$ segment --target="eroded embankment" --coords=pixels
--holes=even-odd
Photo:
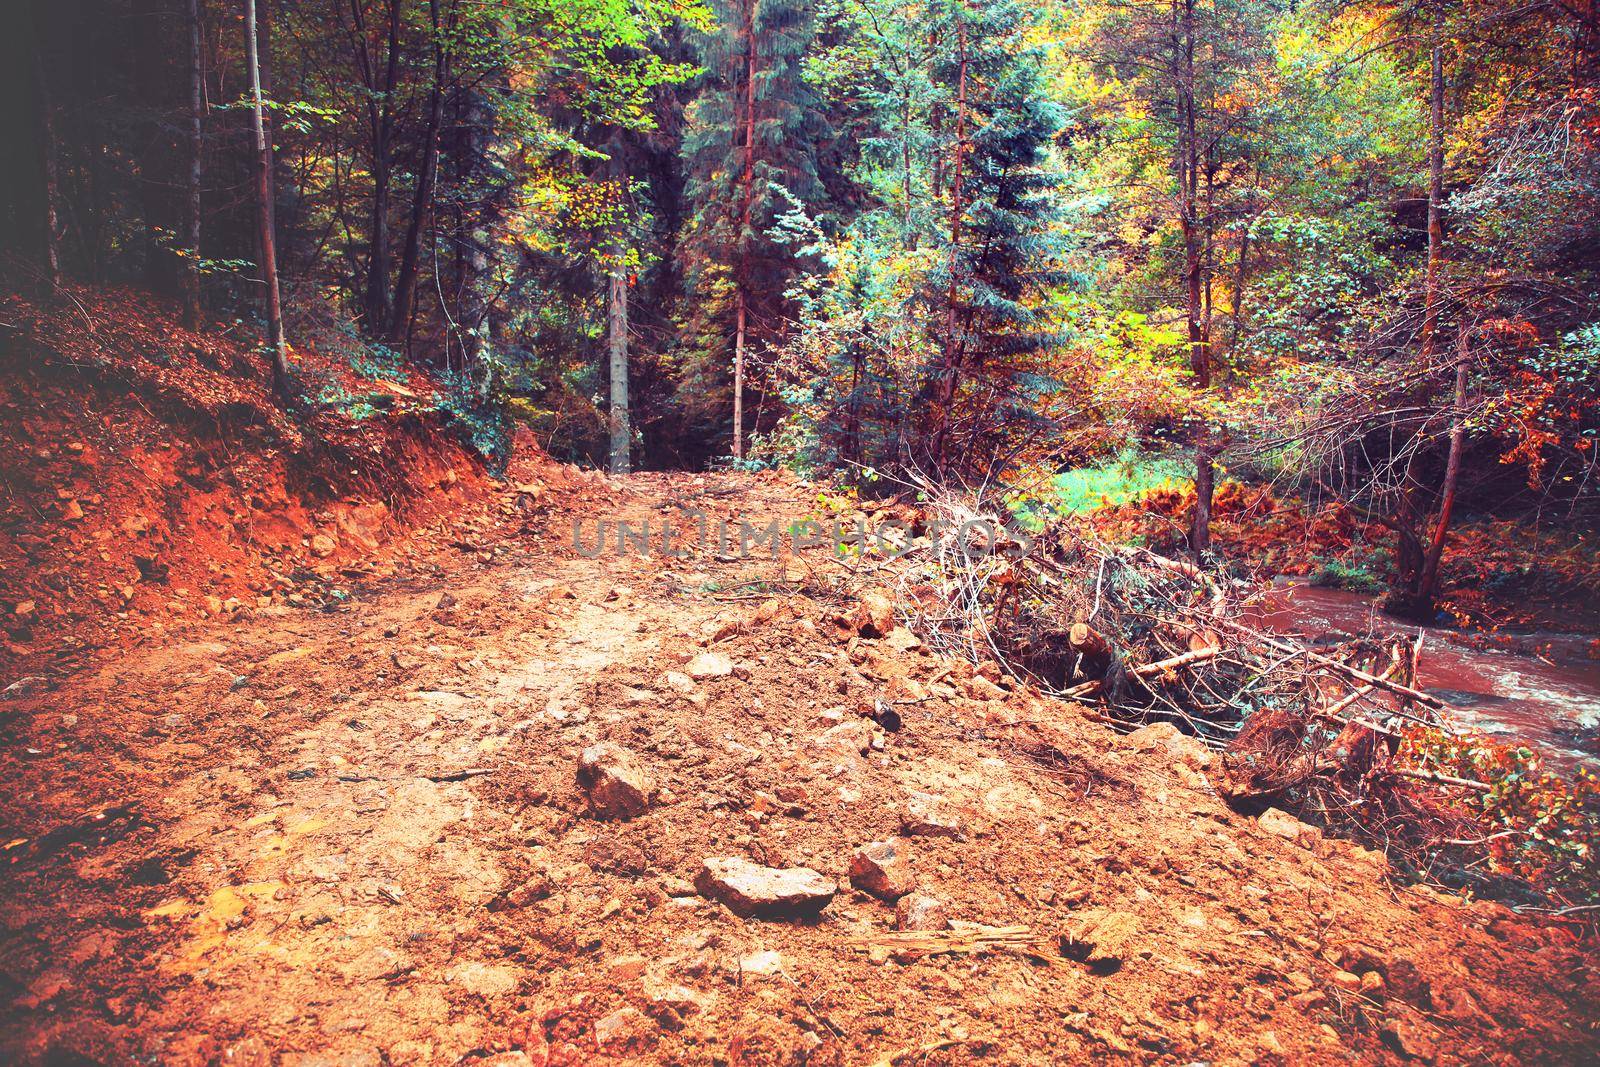
[[[356,421],[326,409],[287,416],[270,391],[261,357],[224,335],[184,330],[167,306],[134,292],[81,290],[57,308],[42,308],[13,296],[0,303],[0,485],[0,665],[7,685],[26,677],[47,678],[149,634],[153,623],[179,626],[205,618],[230,618],[276,604],[334,602],[373,568],[386,566],[401,541],[481,498],[488,486],[481,467],[423,400],[428,385],[419,377],[396,391],[382,416]],[[309,351],[296,360],[300,374],[336,373],[332,363]]]

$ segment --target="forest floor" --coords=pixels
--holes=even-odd
[[[1206,754],[1163,727],[1120,737],[1068,706],[933,655],[902,627],[861,625],[839,584],[849,568],[820,545],[775,561],[695,548],[686,559],[575,551],[573,520],[664,517],[682,505],[736,520],[804,519],[816,492],[781,475],[585,475],[525,454],[504,487],[462,505],[442,535],[320,605],[267,602],[257,610],[183,621],[2,704],[0,824],[10,838],[0,906],[0,1057],[7,1061],[280,1064],[586,1063],[887,1064],[1078,1061],[1589,1063],[1600,1053],[1594,950],[1569,927],[1399,882],[1380,856],[1272,812],[1253,817],[1230,810],[1205,780]],[[741,917],[720,901],[704,865],[719,856],[814,870],[838,892],[812,917]],[[581,754],[600,741],[620,746],[619,786],[592,799],[649,797],[630,818],[600,818],[578,777]],[[896,837],[899,850],[886,879],[930,899],[896,908],[849,881],[858,849]],[[896,924],[942,927],[941,909],[958,928],[896,935]]]

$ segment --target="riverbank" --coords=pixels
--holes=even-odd
[[[1539,644],[1520,639],[1539,634],[1600,635],[1600,545],[1591,537],[1556,526],[1467,516],[1448,533],[1442,565],[1444,591],[1436,624],[1476,637],[1484,646],[1546,654]],[[1269,488],[1224,482],[1215,494],[1212,531],[1215,550],[1228,565],[1257,579],[1296,578],[1315,585],[1374,595],[1384,592],[1393,564],[1391,531],[1347,506],[1278,498]],[[1181,550],[1193,501],[1192,488],[1167,481],[1136,496],[1086,513],[1085,518],[1106,541],[1143,543],[1160,552]],[[1600,659],[1600,641],[1590,653]]]
[[[1423,640],[1417,677],[1422,688],[1447,701],[1462,714],[1461,727],[1501,740],[1531,744],[1541,753],[1547,768],[1569,774],[1581,767],[1600,772],[1600,661],[1589,657],[1586,637],[1542,632],[1494,643],[1450,628],[1403,625],[1382,613],[1374,596],[1290,579],[1279,583],[1261,613],[1266,624],[1279,632],[1318,635],[1373,635],[1383,639],[1400,633]]]
[[[1549,768],[1567,774],[1600,759],[1600,557],[1584,535],[1503,520],[1466,520],[1450,533],[1444,563],[1445,592],[1435,624],[1423,628],[1388,616],[1380,608],[1392,564],[1390,530],[1349,508],[1278,498],[1268,489],[1228,481],[1215,494],[1213,532],[1216,551],[1233,573],[1279,587],[1261,610],[1274,629],[1310,636],[1424,634],[1420,681],[1463,712],[1462,726],[1501,742],[1531,743]],[[1183,465],[1171,460],[1124,459],[1101,467],[1071,472],[1058,478],[1053,507],[1075,515],[1109,543],[1142,544],[1168,554],[1182,553],[1193,496]]]

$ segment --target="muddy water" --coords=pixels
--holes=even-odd
[[[1550,768],[1569,771],[1580,764],[1600,771],[1600,662],[1587,657],[1588,637],[1536,633],[1517,640],[1520,651],[1483,650],[1464,646],[1460,632],[1426,627],[1419,677],[1422,686],[1461,709],[1465,726],[1508,739],[1520,738],[1543,752]],[[1272,593],[1262,620],[1272,630],[1314,638],[1336,632],[1351,634],[1403,632],[1414,637],[1418,627],[1402,625],[1379,612],[1373,599],[1360,594],[1296,583],[1281,586]]]

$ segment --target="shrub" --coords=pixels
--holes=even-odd
[[[1399,756],[1421,770],[1485,783],[1486,791],[1466,791],[1462,803],[1479,817],[1484,829],[1488,864],[1497,872],[1520,877],[1569,906],[1600,905],[1600,778],[1585,767],[1566,777],[1541,768],[1538,756],[1529,748],[1475,736],[1454,736],[1429,728],[1408,731]]]

